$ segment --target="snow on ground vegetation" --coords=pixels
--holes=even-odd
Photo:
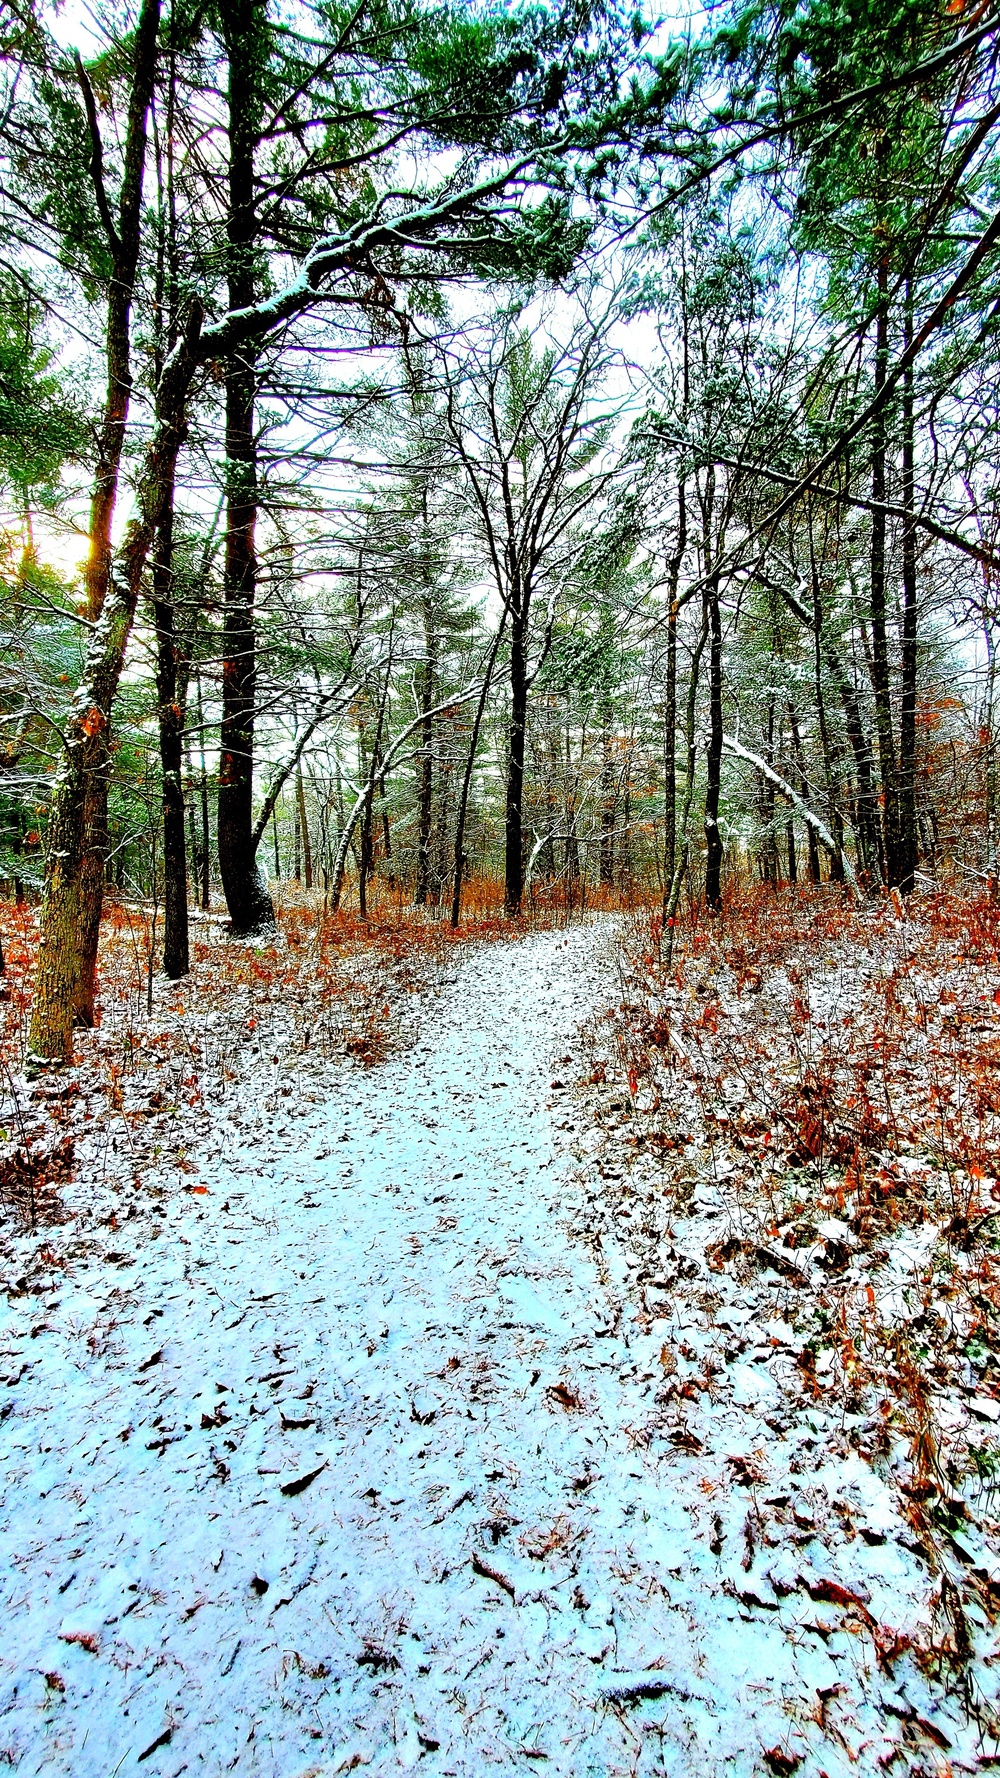
[[[998,907],[949,897],[861,910],[820,895],[777,898],[765,892],[686,940],[669,966],[657,921],[634,920],[619,959],[619,999],[590,1030],[590,1075],[584,1099],[600,1132],[576,1225],[657,1345],[656,1388],[640,1435],[653,1451],[672,1444],[680,1455],[678,1483],[708,1527],[727,1470],[746,1501],[739,1566],[727,1583],[747,1620],[786,1623],[789,1635],[817,1637],[841,1668],[836,1691],[819,1697],[819,1716],[865,1769],[921,1772],[978,1769],[998,1764],[995,1622],[1000,1608],[1000,1407],[997,1324],[1000,1307],[1000,980]],[[882,1716],[883,1752],[850,1729],[849,1662]],[[733,1408],[743,1409],[744,1443],[732,1442]],[[798,1729],[788,1752],[810,1770]],[[722,1517],[714,1539],[722,1560],[729,1535]],[[817,1769],[836,1765],[816,1747]]]
[[[1000,1589],[991,1501],[997,1404],[990,1332],[992,1087],[973,1121],[966,1056],[994,1056],[996,951],[974,935],[951,973],[954,935],[928,915],[914,966],[914,926],[820,911],[831,923],[814,977],[796,981],[796,935],[762,939],[749,979],[724,934],[665,972],[642,933],[621,959],[612,922],[413,956],[387,934],[365,962],[289,955],[318,941],[303,925],[274,953],[230,946],[231,989],[213,1024],[204,982],[220,965],[204,955],[183,1001],[160,993],[141,1066],[121,1063],[124,1022],[87,1038],[77,1083],[7,1088],[21,1120],[5,1160],[7,1305],[0,1328],[3,1471],[0,1759],[17,1772],[101,1778],[132,1770],[320,1778],[339,1772],[630,1774],[937,1773],[976,1770],[995,1755],[990,1627]],[[900,1019],[917,991],[928,1015],[919,1032],[953,1056],[938,1127],[961,1111],[983,1152],[885,1132],[885,1102],[916,1120],[922,1085],[870,1095],[879,1143],[837,1073],[824,1098],[810,1087],[821,1019]],[[303,1003],[290,1023],[282,971]]]

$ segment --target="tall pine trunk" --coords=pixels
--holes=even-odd
[[[489,694],[493,671],[506,625],[506,610],[504,610],[488,659],[471,731],[456,814],[452,900],[450,922],[453,929],[459,926],[462,891],[466,865],[465,838],[469,795],[482,722]]]
[[[898,860],[899,886],[906,894],[914,889],[917,850],[916,767],[917,629],[918,620],[916,531],[912,523],[905,523],[902,540],[902,587],[903,593],[901,703],[899,751],[899,778],[897,806],[899,855]],[[915,497],[913,372],[911,367],[904,373],[902,396],[902,505],[912,512]],[[909,348],[912,336],[912,293],[908,283],[904,309],[904,348]]]
[[[156,421],[137,491],[138,512],[126,529],[100,621],[92,633],[81,681],[66,730],[64,758],[52,795],[34,999],[29,1036],[29,1065],[44,1066],[70,1061],[85,932],[82,914],[88,889],[84,866],[93,783],[107,780],[110,714],[123,668],[146,561],[169,501],[178,453],[184,437],[186,399],[195,365],[194,353],[201,324],[201,309],[194,309],[185,338],[159,382]]]
[[[759,790],[763,826],[765,831],[762,852],[762,872],[764,882],[776,886],[779,880],[780,872],[775,824],[776,810],[775,787],[769,777],[763,776]],[[767,699],[767,723],[763,753],[768,766],[774,767],[774,725],[775,711],[774,694],[770,693]]]
[[[723,725],[722,712],[722,637],[718,582],[713,580],[706,594],[706,610],[709,638],[709,701],[710,713],[708,746],[706,752],[706,788],[704,826],[706,841],[705,901],[709,911],[718,912],[722,908],[721,875],[723,850],[719,821]]]
[[[184,719],[178,675],[177,636],[173,578],[173,477],[157,535],[153,567],[153,607],[157,648],[156,678],[161,766],[164,869],[164,931],[163,972],[170,979],[177,980],[189,971],[187,872],[184,799],[182,777]]]
[[[434,717],[425,714],[418,757],[418,851],[414,906],[426,906],[431,888],[431,849],[434,779]],[[434,709],[437,677],[437,639],[434,621],[433,593],[428,587],[422,598],[424,633],[424,660],[421,672],[421,708],[426,713]],[[424,497],[424,520],[426,533],[427,511],[425,492]],[[425,580],[430,578],[425,563]]]
[[[599,879],[602,887],[612,887],[614,882],[616,798],[614,780],[611,726],[613,712],[608,699],[602,699],[601,714],[601,740],[602,754],[601,777],[601,803],[599,861]]]
[[[788,712],[794,759],[798,770],[800,794],[808,807],[813,808],[812,793],[806,770],[798,719],[793,704],[789,701]],[[806,822],[807,862],[808,880],[816,885],[821,882],[820,858],[814,827]]]
[[[694,797],[696,760],[696,715],[701,661],[708,633],[708,612],[704,600],[701,631],[691,660],[685,715],[685,788],[679,827],[677,855],[673,875],[664,904],[664,923],[666,964],[668,971],[672,964],[675,928],[681,892],[689,858],[689,825]]]
[[[897,784],[886,618],[886,515],[883,509],[886,499],[886,427],[884,410],[880,410],[872,424],[872,458],[871,481],[873,503],[870,557],[870,602],[872,641],[872,675],[882,788],[885,877],[886,885],[893,888],[899,882]],[[888,269],[884,259],[878,269],[879,302],[876,321],[875,373],[874,382],[876,395],[884,386],[888,370]]]
[[[220,873],[234,935],[252,935],[274,925],[273,904],[257,866],[253,830],[253,780],[256,683],[255,606],[256,587],[257,449],[255,431],[256,351],[249,345],[230,358],[226,374],[226,430],[227,518],[225,564],[222,699],[217,833]],[[229,206],[227,219],[228,297],[230,310],[248,309],[255,300],[254,252],[257,231],[254,182],[254,154],[258,138],[265,17],[260,0],[228,0],[220,12],[228,59]]]
[[[827,716],[822,669],[823,639],[823,614],[819,574],[814,559],[811,572],[813,608],[813,658],[814,682],[820,743],[824,767],[829,823],[837,848],[831,856],[829,880],[839,882],[844,880],[842,849],[843,819],[840,804],[840,788]]]
[[[296,796],[301,840],[305,887],[309,891],[313,886],[313,861],[311,837],[308,822],[303,775],[300,766],[296,768]]]
[[[884,851],[871,749],[865,731],[860,707],[855,687],[832,645],[827,645],[825,650],[828,667],[836,682],[845,716],[845,727],[854,758],[857,783],[856,828],[858,847],[858,865],[871,877],[884,877]]]
[[[165,506],[157,534],[153,563],[153,619],[156,638],[156,678],[161,776],[161,803],[164,867],[164,933],[162,967],[168,979],[177,980],[189,971],[187,860],[183,784],[185,710],[190,664],[180,665],[174,569],[174,511],[176,475],[165,491]],[[178,289],[178,263],[174,181],[175,65],[172,16],[169,40],[166,118],[166,179],[158,131],[156,141],[161,220],[158,240],[156,285],[158,317],[157,376],[161,375],[165,356],[176,344]]]
[[[677,628],[678,610],[676,598],[671,597],[668,605],[667,628],[666,682],[664,704],[664,828],[662,912],[665,920],[676,857],[676,810],[677,787],[676,754],[677,684]]]
[[[678,479],[678,528],[677,547],[670,561],[668,584],[666,678],[664,706],[664,784],[665,788],[663,878],[663,915],[665,919],[676,863],[676,808],[677,786],[676,755],[677,691],[677,628],[681,605],[678,598],[680,576],[687,544],[687,509],[685,480],[682,475]]]
[[[526,619],[523,614],[529,603],[523,596],[512,612],[510,673],[511,705],[505,805],[505,915],[513,918],[520,912],[523,889],[523,798],[528,695]]]
[[[141,235],[141,211],[146,155],[148,114],[153,90],[161,0],[143,0],[133,44],[133,60],[117,224],[112,222],[104,187],[103,162],[96,103],[81,63],[77,64],[91,135],[91,170],[111,250],[112,270],[108,287],[105,346],[106,394],[98,442],[98,464],[91,500],[89,545],[84,577],[90,621],[100,618],[108,594],[112,562],[112,529],[132,387],[130,344],[131,314]],[[110,752],[106,736],[104,766],[86,773],[82,787],[83,801],[75,932],[71,958],[65,962],[76,971],[69,989],[75,1023],[90,1027],[94,1021],[97,958],[107,851],[107,813]]]
[[[199,743],[199,775],[200,839],[197,851],[197,872],[199,905],[204,912],[210,909],[211,852],[210,847],[210,819],[207,766],[205,747],[205,729],[200,667],[195,664],[196,713]]]

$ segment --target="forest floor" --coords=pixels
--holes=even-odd
[[[690,944],[669,973],[643,920],[612,921],[451,947],[437,928],[413,943],[386,925],[364,947],[293,911],[277,949],[203,943],[192,979],[177,990],[158,983],[148,1021],[136,985],[109,1002],[72,1078],[28,1085],[5,1063],[8,1142],[0,1163],[5,1308],[0,1323],[0,1615],[0,1760],[19,1772],[102,1778],[133,1770],[319,1778],[355,1770],[461,1775],[542,1770],[561,1775],[943,1774],[998,1765],[991,1625],[1000,1599],[996,1364],[990,1347],[1000,982],[995,926],[928,912],[912,922],[802,903],[796,920],[769,914]],[[9,1037],[19,1026],[31,934],[7,940]],[[909,1078],[872,1069],[892,1038]],[[121,917],[116,955],[128,959],[132,927]]]

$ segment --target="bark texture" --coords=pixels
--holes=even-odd
[[[258,500],[255,423],[256,349],[247,341],[230,354],[226,374],[226,432],[227,518],[225,564],[222,701],[217,833],[220,874],[234,935],[252,935],[275,924],[271,899],[257,865],[253,829],[253,782],[256,685],[255,608],[257,569],[255,534]],[[229,65],[228,98],[229,155],[227,237],[229,311],[250,311],[255,299],[254,253],[257,230],[253,158],[257,147],[264,14],[259,0],[227,0],[221,18]]]
[[[512,612],[510,674],[511,702],[505,801],[505,914],[511,918],[520,913],[523,890],[523,794],[528,696],[526,620],[523,613],[529,602],[522,598],[518,609]]]
[[[709,700],[710,716],[708,745],[706,753],[706,790],[704,822],[706,845],[705,902],[710,911],[719,912],[722,906],[721,877],[723,850],[719,821],[723,735],[722,704],[722,633],[718,586],[716,582],[709,589],[706,600],[709,640]]]
[[[201,324],[201,309],[194,309],[185,336],[161,378],[155,425],[138,490],[138,512],[130,521],[114,567],[104,608],[94,631],[66,733],[65,757],[54,788],[49,824],[35,991],[28,1045],[30,1066],[58,1065],[71,1059],[84,930],[83,912],[90,886],[84,868],[89,837],[87,821],[94,802],[94,784],[107,786],[110,714],[121,675],[147,558],[169,502],[177,456],[186,432],[185,410]]]
[[[184,720],[183,699],[186,689],[180,682],[173,576],[173,485],[165,495],[165,508],[158,532],[153,568],[153,610],[157,641],[156,676],[162,789],[161,794],[164,867],[164,933],[163,972],[174,981],[189,972],[187,868],[183,782]]]
[[[84,575],[89,619],[99,620],[108,594],[112,564],[112,529],[132,387],[130,340],[131,314],[141,237],[141,211],[147,143],[147,121],[154,83],[161,0],[143,0],[133,43],[133,61],[117,222],[112,219],[104,184],[103,153],[97,109],[88,77],[78,56],[77,68],[90,130],[92,180],[109,247],[111,267],[107,293],[105,344],[106,386],[104,409],[98,439],[98,461],[91,501],[89,546]],[[97,956],[107,853],[108,763],[99,771],[88,773],[85,784],[76,932],[72,953],[76,975],[71,991],[76,1022],[89,1028],[94,1022]]]

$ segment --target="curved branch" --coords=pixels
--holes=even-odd
[[[793,803],[805,821],[812,829],[832,857],[839,858],[843,866],[845,876],[852,889],[858,890],[857,876],[847,855],[836,843],[829,830],[819,817],[810,809],[794,788],[761,757],[723,733],[722,744],[724,749],[752,766],[789,800]]]

